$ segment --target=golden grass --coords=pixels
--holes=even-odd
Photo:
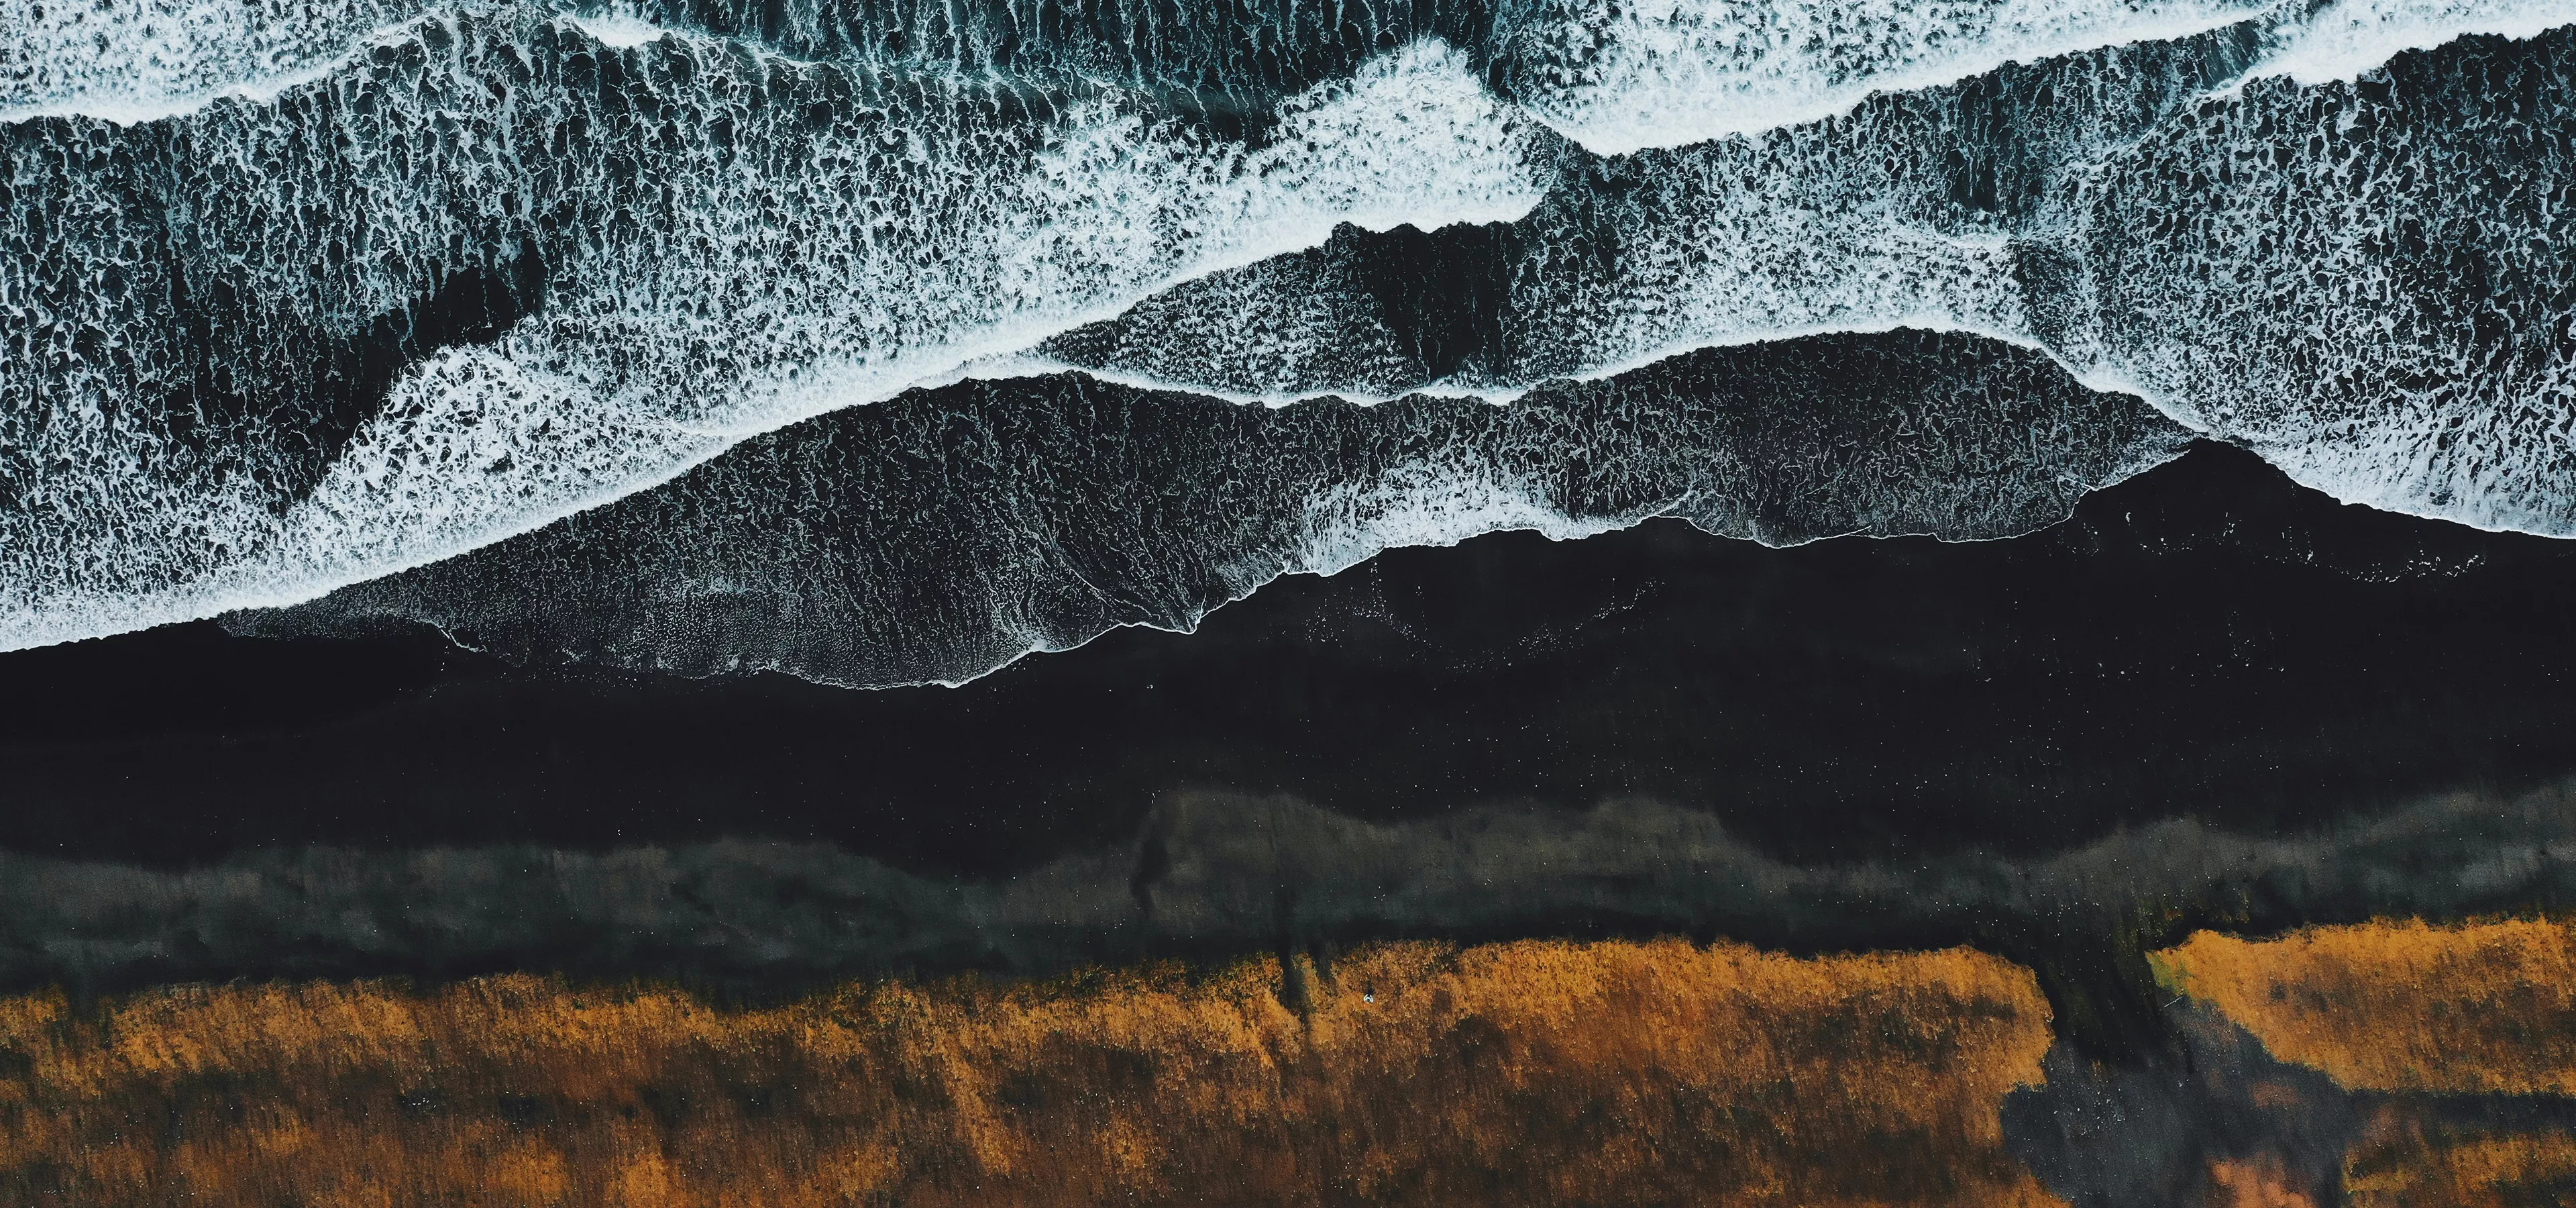
[[[2253,1158],[2217,1159],[2209,1164],[2209,1184],[2205,1197],[2206,1208],[2317,1208],[2314,1199],[2296,1188],[2278,1157],[2266,1155]]]
[[[2054,1202],[2003,1148],[1997,1108],[2009,1088],[2038,1080],[2050,1015],[2028,971],[1970,951],[1805,959],[1669,942],[1372,946],[1340,962],[1303,1017],[1279,1005],[1277,962],[1257,959],[1205,977],[1169,965],[1008,987],[977,980],[857,985],[779,1009],[723,1010],[669,989],[586,990],[535,976],[488,977],[419,995],[387,982],[158,989],[76,1012],[57,994],[0,1000],[0,1202],[309,1205],[1279,1204],[2038,1205]]]
[[[2373,1123],[2369,1135],[2348,1154],[2344,1177],[2347,1200],[2355,1208],[2510,1208],[2547,1203],[2565,1203],[2576,1196],[2576,1139],[2557,1129],[2517,1132],[2452,1131],[2426,1128],[2401,1107],[2390,1106]]]
[[[2319,1069],[2350,1090],[2576,1095],[2576,929],[2557,921],[2512,921],[2438,927],[2405,921],[2315,928],[2259,943],[2203,931],[2153,957],[2159,979],[2174,990],[2206,1001],[2257,1037],[2274,1057]]]

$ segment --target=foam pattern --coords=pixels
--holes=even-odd
[[[1392,242],[1354,232],[1316,249],[1190,283],[1110,321],[1053,338],[1042,357],[1121,379],[1275,401],[1333,394],[1377,399],[1424,387],[1507,398],[1551,378],[1599,376],[1699,347],[1901,325],[1979,333],[2048,352],[2090,385],[2139,393],[2188,427],[2253,447],[2304,483],[2350,501],[2497,529],[2576,535],[2570,323],[2576,322],[2568,95],[2576,35],[2565,27],[2523,42],[2482,35],[2402,57],[2357,79],[2303,84],[2271,65],[2269,32],[2249,23],[2191,37],[2010,67],[1956,85],[1878,96],[1826,122],[1579,164],[1519,223]]]
[[[269,100],[287,86],[317,78],[375,37],[425,15],[425,0],[107,0],[98,4],[49,0],[0,0],[0,83],[0,118],[15,120],[46,114],[81,114],[125,122],[147,121],[189,110],[225,94]]]
[[[2564,29],[2527,43],[2486,36],[2400,59],[2360,80],[2301,89],[2286,77],[2259,81],[2110,159],[2087,201],[2078,255],[2092,328],[2066,336],[2107,374],[2141,384],[2193,425],[2253,448],[2300,480],[2346,500],[2494,528],[2576,536],[2576,228],[2576,128],[2565,107],[2576,66],[2576,37]]]
[[[1096,382],[1276,403],[1436,394],[1510,402],[1645,371],[1699,351],[1904,328],[1980,336],[1989,356],[2042,355],[2106,398],[2133,394],[2186,430],[2238,442],[2339,498],[2488,527],[2576,535],[2568,85],[2576,6],[2527,0],[1742,2],[1727,0],[1406,0],[1322,7],[1283,0],[829,0],[462,4],[0,0],[0,124],[0,650],[306,600],[513,539],[668,484],[747,440],[928,384],[1082,371]],[[1396,472],[1356,465],[1263,506],[1301,508],[1348,488],[1384,507],[1244,557],[1324,570],[1381,545],[1519,526],[1573,535],[1616,517],[1571,511],[1527,479],[1433,460]],[[1046,648],[1079,625],[1040,625],[998,647]],[[1827,505],[1779,532],[1844,531]],[[2005,463],[1955,471],[2019,481]]]
[[[960,384],[822,417],[746,443],[668,485],[463,557],[353,587],[297,609],[239,615],[228,623],[251,633],[313,633],[419,621],[506,656],[701,674],[768,669],[859,687],[968,680],[1031,652],[1071,648],[1116,625],[1191,630],[1211,611],[1286,573],[1334,573],[1392,546],[1440,545],[1507,527],[1571,539],[1669,514],[1724,536],[1784,545],[1844,534],[2001,538],[2061,520],[2084,493],[2174,456],[2186,434],[2134,398],[2085,390],[2044,357],[1971,337],[1900,331],[1700,352],[1598,382],[1552,384],[1509,406],[1424,395],[1369,408],[1337,401],[1274,409],[1136,389],[1074,375]]]
[[[1545,0],[1510,28],[1509,50],[1501,59],[1515,93],[1551,124],[1596,153],[1612,156],[1809,123],[1848,112],[1871,95],[1947,85],[2003,66],[2099,49],[2183,37],[2266,15],[2276,6],[2254,0],[1841,0],[1794,4],[1747,0]]]
[[[485,544],[663,480],[746,436],[839,406],[862,403],[1144,297],[1178,279],[1322,240],[1335,225],[1494,219],[1525,211],[1539,196],[1512,121],[1439,43],[1413,43],[1281,105],[1266,145],[1224,140],[1115,88],[1029,93],[998,82],[880,74],[671,36],[616,47],[573,23],[426,19],[411,37],[375,46],[363,66],[258,105],[227,99],[179,119],[123,129],[92,118],[38,118],[9,126],[0,338],[13,365],[0,411],[0,645],[28,645],[294,598]]]

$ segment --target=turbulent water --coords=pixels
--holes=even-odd
[[[2061,519],[2083,493],[2165,461],[2190,435],[2232,441],[2339,499],[2494,529],[2576,536],[2576,4],[2543,0],[1746,2],[1523,0],[1364,3],[697,0],[616,9],[537,3],[0,1],[0,650],[256,609],[237,626],[296,629],[423,619],[509,648],[700,672],[766,666],[851,685],[962,679],[1123,623],[1182,627],[1281,573],[1337,570],[1382,548],[1523,527],[1574,537],[1661,514],[1773,544],[1851,533],[2008,537]]]
[[[2089,393],[2039,356],[1966,338],[1909,334],[1865,340],[1820,339],[1691,354],[1600,382],[1544,387],[1510,406],[1420,396],[1367,408],[1332,400],[1274,410],[1065,377],[964,384],[839,413],[745,444],[669,485],[448,562],[346,589],[311,605],[232,621],[257,632],[329,631],[380,616],[430,621],[475,645],[529,657],[564,651],[614,664],[696,673],[765,668],[856,687],[970,679],[1031,651],[1073,647],[1118,624],[1189,630],[1209,611],[1289,572],[1335,573],[1392,546],[1443,544],[1503,528],[1579,537],[1669,514],[1720,534],[1786,543],[1851,532],[2006,537],[2061,519],[2080,495],[2178,452],[2180,430],[2130,397]]]

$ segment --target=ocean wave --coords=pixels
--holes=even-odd
[[[1122,387],[1073,376],[959,384],[825,417],[746,443],[668,485],[457,559],[344,589],[309,605],[230,621],[252,633],[324,632],[420,622],[515,659],[562,659],[697,675],[772,669],[853,688],[967,681],[1033,652],[1069,649],[1121,625],[1190,631],[1210,612],[1285,574],[1333,574],[1391,547],[1448,544],[1503,528],[1574,538],[1674,515],[1717,535],[1783,545],[1848,534],[1928,534],[1955,540],[2009,537],[2062,520],[2085,493],[2175,456],[2185,434],[2133,398],[2084,390],[2043,357],[1971,338],[1906,331],[1705,352],[1597,382],[1543,387],[1512,406],[1421,396],[1369,408],[1331,402],[1270,410]]]
[[[1195,275],[1323,240],[1336,225],[1497,220],[1536,203],[1524,126],[1497,109],[1453,50],[1421,42],[1280,106],[1267,145],[1217,139],[1115,89],[1053,96],[764,60],[728,43],[665,38],[621,50],[563,24],[430,23],[353,71],[259,107],[227,106],[129,132],[75,118],[12,129],[5,335],[12,360],[40,369],[6,381],[0,646],[40,644],[300,597],[460,552],[660,482],[746,437],[819,412],[880,398],[977,357],[1027,344]],[[423,318],[463,307],[458,324]]]
[[[2065,57],[1938,89],[1876,97],[1833,121],[1585,164],[1525,219],[1503,227],[1381,237],[1354,232],[1321,247],[1187,284],[1110,321],[1057,336],[1038,350],[1052,363],[1237,398],[1385,397],[1424,387],[1508,399],[1543,381],[1606,375],[1695,348],[1902,326],[1972,333],[2046,352],[2091,386],[2140,394],[2188,428],[2252,447],[2306,484],[2352,502],[2495,529],[2576,535],[2576,344],[2576,263],[2566,256],[2576,164],[2563,132],[2576,33],[2563,29],[2523,43],[2483,37],[2408,56],[2359,80],[2300,85],[2290,74],[2248,75],[2264,54],[2260,31],[2241,27],[2168,43]]]
[[[2488,527],[2575,534],[2565,111],[2572,38],[2549,5],[2389,0],[2243,13],[2224,4],[1765,8],[1415,5],[1335,18],[1309,6],[787,5],[595,9],[500,6],[404,17],[398,9],[67,9],[3,0],[41,36],[8,52],[0,193],[0,354],[28,370],[0,380],[0,649],[298,601],[493,544],[653,488],[761,433],[927,383],[1063,369],[1244,399],[1395,398],[1423,391],[1525,402],[1549,381],[1604,382],[1684,353],[1836,332],[1952,331],[2046,354],[2094,389],[2139,394],[2185,428],[2243,444],[2338,498]],[[1420,504],[1391,533],[1543,522],[1507,482],[1472,507]]]
[[[85,6],[6,0],[0,14],[21,36],[0,53],[0,118],[79,114],[132,122],[175,115],[228,95],[261,99],[313,78],[421,19],[561,18],[620,50],[666,35],[730,38],[806,59],[898,72],[1005,77],[1048,88],[1085,80],[1184,99],[1255,122],[1278,100],[1353,72],[1366,59],[1427,36],[1461,48],[1500,92],[1594,153],[1615,155],[1812,122],[1848,111],[1872,94],[1946,86],[2008,65],[2199,34],[2241,22],[2259,27],[2266,51],[2259,73],[2292,75],[2306,83],[2349,78],[2402,53],[2478,33],[2529,37],[2570,19],[2565,4],[2544,0],[1950,0],[1938,3],[1826,0],[1781,5],[1740,0],[1429,0],[1394,6],[1314,7],[1281,0],[1122,4],[1082,0],[914,0],[746,4],[738,0],[548,0],[430,5],[421,0],[214,4],[199,0],[117,0]]]

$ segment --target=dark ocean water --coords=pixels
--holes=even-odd
[[[843,977],[972,969],[1040,975],[1087,962],[1317,948],[1387,937],[1721,935],[1799,951],[1971,943],[2036,966],[2071,1044],[2142,1066],[2058,1080],[2025,1122],[2037,1152],[2092,1152],[2084,1113],[2156,1109],[2183,1164],[2236,1145],[2179,1073],[2175,1018],[2145,976],[2141,953],[2204,925],[2256,931],[2313,923],[2566,909],[2575,900],[2576,642],[2558,616],[2576,573],[2576,548],[2333,503],[2237,449],[2199,444],[2173,462],[2082,499],[2070,519],[2013,540],[1841,539],[1776,550],[1664,520],[1574,542],[1515,532],[1385,554],[1333,577],[1287,577],[1183,634],[1133,627],[957,686],[848,690],[770,673],[690,678],[467,653],[432,631],[277,640],[200,624],[11,655],[1,667],[12,808],[0,819],[0,983],[105,990],[172,979],[556,969],[590,977],[659,976],[763,998]]]
[[[2035,967],[2069,1046],[2005,1114],[2017,1154],[2082,1203],[2147,1202],[2257,1133],[2329,1184],[2366,1107],[2163,998],[2142,954],[2191,930],[2570,909],[2576,878],[2576,8],[2531,0],[1707,2],[850,3],[0,2],[0,985],[97,991],[188,979],[553,970],[775,996],[835,978],[1309,950],[1383,938],[1720,934],[1796,951],[1971,943]]]
[[[828,842],[916,870],[992,875],[1028,868],[1082,845],[1124,843],[1160,796],[1187,790],[1292,794],[1351,818],[1387,821],[1518,802],[1572,811],[1634,797],[1692,809],[1784,859],[1879,857],[1978,848],[2033,855],[2186,815],[2250,834],[2290,833],[2458,789],[2512,792],[2576,771],[2576,640],[2560,613],[2576,581],[2576,547],[2333,504],[2238,451],[2202,445],[2175,462],[2084,499],[2071,519],[2016,540],[1842,539],[1777,550],[1663,521],[1574,542],[1503,533],[1444,550],[1395,550],[1335,577],[1294,576],[1207,617],[1194,634],[1122,628],[1071,652],[1030,658],[962,686],[851,691],[768,674],[691,679],[471,654],[419,629],[352,639],[262,639],[195,625],[13,655],[6,660],[11,809],[0,839],[19,851],[186,866],[254,846],[529,843],[590,849],[735,837]]]
[[[895,465],[808,484],[798,468],[870,435],[863,461],[972,455],[952,489],[995,508],[1029,497],[1099,500],[1098,533],[1060,516],[979,515],[967,544],[1062,544],[1195,571],[1173,599],[1130,602],[1112,572],[1108,618],[1180,619],[1276,575],[1506,528],[1585,533],[1663,513],[1766,540],[1855,531],[1994,536],[2055,520],[2074,494],[2153,463],[2154,427],[2232,442],[2336,498],[2498,530],[2571,532],[2571,294],[2565,14],[2535,3],[2159,4],[1603,6],[1555,0],[1369,7],[992,4],[587,10],[531,3],[64,7],[14,0],[0,92],[0,550],[0,646],[30,647],[330,596],[356,614],[526,613],[514,548],[608,597],[566,616],[479,619],[640,669],[775,665],[833,683],[944,679],[1083,637],[1039,551],[1014,550],[959,587],[890,528],[958,519],[908,482],[877,516],[845,496]],[[1200,423],[1193,445],[1172,392],[1235,400],[1385,399],[1414,391],[1536,405],[1506,421],[1416,399],[1386,417]],[[1113,407],[1148,429],[1123,468],[1173,475],[1119,498],[1080,477],[1122,467],[1095,448],[949,450],[952,438],[1122,443]],[[1829,388],[1800,338],[1950,332],[1940,350],[1873,345]],[[985,433],[875,432],[851,410],[892,399]],[[1050,413],[1058,432],[1015,432],[994,411]],[[916,608],[883,575],[934,582]],[[803,593],[781,557],[841,590]],[[764,550],[707,558],[714,535]],[[931,403],[906,390],[980,381]]]

